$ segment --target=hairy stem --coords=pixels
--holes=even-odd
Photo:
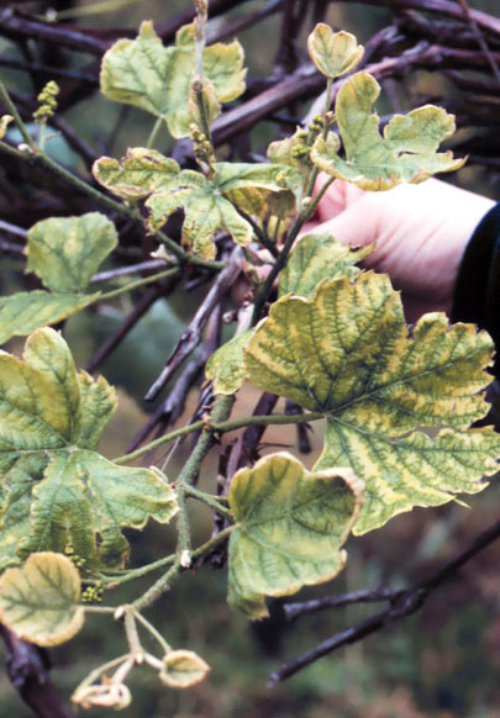
[[[288,415],[252,416],[228,421],[212,422],[208,423],[204,420],[198,421],[169,433],[161,437],[133,452],[114,459],[115,463],[123,464],[136,459],[140,457],[159,446],[174,440],[182,436],[199,431],[205,428],[207,438],[209,438],[215,433],[225,433],[239,429],[251,425],[274,424],[284,425],[302,423],[320,420],[324,418],[324,413],[318,412],[304,413],[306,414]],[[223,397],[226,399],[233,397]]]

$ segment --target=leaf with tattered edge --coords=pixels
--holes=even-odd
[[[213,388],[215,394],[221,394],[230,395],[238,391],[246,381],[246,374],[243,351],[247,346],[253,334],[254,329],[249,329],[238,334],[218,349],[209,359],[206,365],[205,373],[207,379],[214,381]]]
[[[491,364],[493,345],[489,336],[472,325],[458,324],[450,327],[444,314],[429,314],[419,319],[410,338],[405,322],[400,296],[392,288],[387,276],[361,272],[353,285],[345,278],[322,282],[311,300],[286,295],[273,306],[269,317],[259,325],[245,352],[248,379],[257,387],[289,398],[308,409],[326,413],[327,425],[324,451],[315,468],[319,470],[334,466],[349,466],[365,481],[367,500],[354,531],[360,534],[381,526],[392,517],[415,506],[439,505],[452,499],[457,492],[476,493],[484,487],[481,476],[495,474],[500,453],[500,436],[491,429],[469,429],[471,424],[484,416],[489,408],[482,392],[492,379],[484,369]],[[432,440],[420,432],[431,428],[436,434]]]
[[[119,40],[104,54],[100,76],[101,90],[105,96],[112,100],[136,106],[158,117],[164,118],[172,135],[177,139],[188,136],[191,120],[188,100],[192,81],[195,73],[195,46],[193,25],[183,27],[177,33],[175,46],[165,48],[156,33],[151,22],[142,22],[137,39],[132,41],[127,39]],[[246,72],[243,68],[244,55],[241,45],[236,40],[228,44],[218,43],[206,48],[203,54],[203,76],[212,83],[218,102],[229,102],[241,95],[245,88],[244,80]]]
[[[45,647],[55,646],[67,642],[80,631],[84,620],[84,608],[78,605],[81,589],[78,571],[68,558],[57,553],[44,552],[31,555],[22,568],[11,568],[4,572],[0,579],[0,620],[20,638]]]
[[[92,171],[96,180],[114,194],[126,200],[138,200],[146,197],[154,191],[175,187],[175,181],[179,175],[180,169],[178,163],[155,150],[142,148],[128,149],[126,156],[120,161],[107,157],[101,157],[94,163]]]
[[[231,482],[229,499],[237,524],[230,537],[229,550],[229,604],[245,612],[250,619],[260,619],[269,615],[263,597],[292,595],[305,585],[313,585],[330,580],[338,574],[345,564],[346,555],[342,548],[356,520],[363,498],[363,484],[350,469],[333,469],[312,473],[308,472],[300,462],[289,454],[283,452],[263,457],[252,469],[244,468],[237,472]]]
[[[129,548],[120,532],[120,527],[142,528],[150,516],[165,523],[177,512],[176,496],[163,475],[155,469],[129,468],[119,466],[82,447],[95,446],[107,420],[114,410],[115,400],[111,388],[103,381],[94,383],[86,374],[77,375],[69,349],[60,335],[51,329],[41,329],[30,336],[27,342],[23,361],[6,353],[0,354],[0,470],[7,499],[0,536],[0,560],[4,563],[12,563],[14,544],[17,557],[36,550],[54,549],[61,552],[69,545],[92,566],[98,560],[112,566],[121,563]],[[22,534],[17,531],[16,522],[27,528],[27,510],[30,505],[32,519],[28,531]]]
[[[340,242],[330,234],[306,234],[298,241],[291,252],[284,271],[280,274],[279,291],[279,296],[292,293],[298,296],[307,297],[313,293],[316,287],[322,280],[345,276],[349,279],[354,279],[360,271],[356,264],[364,259],[374,251],[375,245],[359,248],[353,248]]]
[[[26,336],[40,327],[57,323],[69,317],[96,302],[102,294],[99,292],[88,295],[72,294],[55,294],[40,290],[29,292],[19,292],[7,297],[0,298],[0,345],[14,336]]]
[[[53,217],[36,223],[28,232],[28,241],[27,248],[28,260],[26,270],[35,272],[46,287],[54,292],[78,294],[86,290],[91,278],[105,258],[111,253],[118,243],[117,233],[113,223],[104,215],[97,212],[93,212],[76,217]]]
[[[444,109],[429,105],[414,110],[405,115],[395,115],[386,126],[381,137],[379,129],[379,116],[370,112],[380,93],[380,86],[373,76],[363,73],[358,73],[345,82],[337,95],[336,106],[336,116],[346,155],[346,160],[340,158],[333,143],[328,144],[322,137],[317,139],[311,153],[312,160],[319,169],[329,174],[355,184],[365,190],[386,190],[402,183],[419,183],[437,173],[453,171],[463,166],[465,160],[453,158],[452,152],[441,153],[437,152],[440,143],[452,135],[455,130],[454,116],[447,113]]]
[[[164,667],[159,674],[160,680],[166,685],[172,688],[179,689],[184,689],[189,688],[201,682],[206,677],[210,670],[210,666],[199,656],[195,652],[187,650],[174,650],[166,654],[163,659]]]
[[[352,71],[359,63],[363,57],[364,51],[363,46],[357,44],[356,36],[344,31],[334,33],[330,27],[323,23],[318,23],[308,38],[308,48],[310,57],[319,71],[328,78],[333,79]]]

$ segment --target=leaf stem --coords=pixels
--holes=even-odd
[[[165,654],[171,650],[170,646],[159,632],[140,612],[136,611],[135,616],[138,622],[140,622],[143,626],[156,640],[160,645]]]
[[[164,120],[162,117],[158,117],[151,131],[147,141],[147,148],[149,149],[153,148],[156,141]]]
[[[112,299],[143,286],[150,284],[165,278],[172,277],[179,273],[179,267],[174,267],[154,275],[150,276],[128,283],[122,287],[102,294],[99,297],[96,301],[100,301]]]
[[[115,463],[122,464],[136,459],[140,457],[159,446],[174,440],[182,436],[198,431],[203,428],[207,429],[206,435],[209,436],[214,433],[225,433],[236,430],[251,425],[274,424],[283,425],[301,423],[319,420],[324,418],[325,414],[321,412],[312,412],[308,413],[293,415],[272,415],[252,416],[228,421],[207,423],[206,421],[202,420],[176,430],[167,434],[147,444],[133,452],[114,459]],[[223,397],[227,399],[231,397]]]
[[[145,592],[144,594],[131,604],[132,608],[136,611],[141,611],[147,608],[155,602],[163,593],[169,589],[172,583],[177,576],[180,568],[179,556],[177,555],[174,563],[168,571]]]
[[[184,486],[184,492],[186,495],[199,500],[200,502],[204,503],[210,507],[230,521],[233,522],[234,518],[231,512],[220,504],[215,497],[192,486]]]
[[[0,80],[0,96],[3,101],[14,118],[17,125],[25,142],[32,150],[36,150],[36,145],[18,111],[15,105],[12,101],[3,80]]]

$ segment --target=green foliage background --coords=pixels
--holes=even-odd
[[[500,662],[500,579],[498,573],[500,546],[494,545],[463,572],[461,583],[441,590],[420,614],[348,650],[322,660],[275,689],[266,688],[267,677],[285,657],[296,655],[342,628],[373,613],[374,607],[364,606],[318,613],[286,628],[278,618],[252,625],[227,607],[225,573],[206,569],[195,574],[184,573],[177,587],[155,606],[155,622],[174,646],[188,645],[212,664],[210,679],[188,692],[173,692],[157,686],[148,672],[135,671],[130,685],[134,698],[132,706],[120,714],[127,718],[218,718],[222,716],[244,718],[326,718],[334,715],[343,718],[500,718],[500,690],[497,679]],[[500,490],[494,482],[486,494],[469,497],[470,513],[455,505],[424,511],[418,509],[395,519],[384,529],[347,544],[350,559],[344,573],[332,583],[315,589],[314,595],[378,586],[382,582],[398,586],[422,576],[465,542],[468,537],[495,519]],[[101,370],[109,380],[122,386],[119,410],[112,424],[111,439],[101,448],[106,457],[120,454],[146,419],[139,399],[163,365],[164,358],[178,336],[197,299],[187,295],[171,307],[159,301]],[[78,639],[53,651],[54,679],[67,696],[91,666],[123,651],[121,630],[92,615]],[[127,298],[112,310],[92,316],[83,313],[69,320],[65,334],[80,367],[90,358],[94,349],[127,311]],[[96,94],[67,114],[67,119],[89,142],[96,142],[118,122],[121,107]],[[240,34],[251,75],[265,76],[272,66],[274,41],[278,34],[278,16],[272,17],[256,29]],[[188,0],[165,2],[146,0],[114,13],[84,19],[87,24],[138,27],[142,19],[164,20],[166,15],[189,6]],[[356,34],[362,43],[384,22],[384,9],[333,3],[327,21]],[[137,564],[174,549],[172,529],[154,526],[143,534],[127,532]],[[141,145],[150,130],[151,118],[133,108],[125,114],[112,154],[119,158],[129,146]],[[3,672],[0,676],[0,718],[28,718],[31,714],[20,701]],[[292,427],[270,427],[267,437],[281,444],[296,441]],[[474,170],[466,170],[452,179],[487,195],[492,189],[478,185]],[[212,529],[209,514],[197,507],[197,540],[204,540]],[[4,260],[0,269],[1,290],[8,289],[15,263]],[[498,0],[470,0],[470,6],[493,13],[498,12]],[[272,127],[263,123],[253,134],[256,144],[272,140]],[[314,452],[305,459],[310,468],[318,457],[321,436],[313,436]],[[421,87],[432,87],[435,78],[420,72]],[[69,164],[75,160],[64,146],[58,149]],[[169,150],[166,132],[158,149]],[[245,397],[250,407],[256,396],[247,390]],[[297,600],[313,595],[311,589],[304,589]],[[208,459],[205,472],[215,468],[213,457]],[[109,715],[105,710],[90,712],[91,716]],[[22,88],[21,75],[10,76]],[[21,342],[12,341],[10,348],[20,347]]]

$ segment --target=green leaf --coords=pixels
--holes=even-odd
[[[100,296],[100,292],[89,295],[69,294],[54,294],[40,290],[29,292],[19,292],[8,297],[0,298],[0,345],[14,336],[26,336],[39,327],[56,323],[74,314],[98,300]]]
[[[336,103],[336,116],[346,155],[345,161],[338,156],[335,141],[326,142],[322,137],[317,139],[311,153],[311,158],[319,169],[367,190],[387,190],[401,183],[418,183],[437,173],[453,171],[463,166],[465,160],[454,159],[451,152],[441,153],[436,152],[440,143],[452,135],[455,130],[454,116],[447,113],[444,109],[430,105],[413,110],[406,115],[395,115],[386,126],[381,137],[379,130],[379,116],[369,113],[380,93],[380,86],[373,76],[363,73],[358,73],[346,81],[338,93]]]
[[[280,297],[288,293],[292,293],[298,296],[307,297],[311,295],[322,280],[345,276],[352,281],[357,275],[360,269],[355,265],[374,251],[374,245],[354,249],[348,245],[344,245],[329,234],[309,234],[302,237],[293,248],[284,271],[280,275],[279,293]]]
[[[53,553],[43,552],[30,556],[22,568],[10,568],[0,577],[0,620],[20,638],[42,646],[48,647],[58,645],[69,640],[80,631],[84,620],[84,608],[78,605],[81,589],[78,571],[67,557]]]
[[[327,419],[325,447],[316,467],[349,466],[365,481],[367,499],[354,532],[360,534],[381,526],[392,517],[415,506],[434,506],[450,501],[458,492],[476,493],[484,487],[480,477],[495,473],[500,452],[500,436],[491,429],[469,429],[469,425],[486,415],[488,407],[482,391],[492,379],[483,369],[491,364],[493,346],[490,337],[471,325],[459,324],[449,327],[447,319],[443,314],[428,314],[419,320],[410,338],[404,319],[401,299],[391,286],[387,276],[361,272],[353,285],[345,278],[321,282],[312,300],[286,296],[273,306],[270,316],[259,325],[245,353],[248,378],[257,387],[289,398],[307,409],[324,412]],[[432,430],[432,439],[421,432]]]
[[[185,689],[193,686],[203,681],[210,670],[210,666],[199,656],[194,652],[187,650],[176,650],[168,652],[163,659],[164,667],[159,674],[160,680],[169,687],[179,689]]]
[[[92,171],[95,178],[98,182],[116,195],[127,200],[136,200],[144,198],[154,191],[169,188],[179,175],[180,167],[175,161],[154,150],[142,148],[128,149],[126,157],[120,161],[107,157],[101,157],[94,163]]]
[[[215,381],[213,386],[215,394],[223,394],[230,395],[238,391],[246,381],[246,372],[243,353],[253,335],[253,328],[239,333],[217,350],[209,359],[206,365],[205,373],[207,379]]]
[[[213,259],[215,255],[213,236],[220,231],[228,232],[239,245],[246,246],[253,240],[252,226],[238,212],[234,204],[249,215],[260,211],[270,193],[292,192],[295,196],[300,193],[300,178],[296,169],[275,165],[260,165],[241,163],[216,163],[214,177],[209,179],[199,172],[188,170],[180,171],[177,163],[152,150],[137,148],[129,151],[126,158],[120,163],[107,157],[97,161],[93,170],[95,178],[115,194],[126,199],[148,198],[145,203],[150,213],[147,226],[154,232],[162,227],[171,213],[183,208],[185,216],[181,242],[204,259]]]
[[[8,125],[15,120],[14,119],[11,115],[3,115],[0,119],[0,140],[4,138],[8,129]]]
[[[151,22],[143,22],[136,40],[118,40],[103,57],[100,80],[102,93],[111,100],[136,106],[158,117],[164,118],[172,135],[177,139],[188,135],[191,121],[188,100],[195,71],[195,56],[194,25],[185,26],[178,31],[175,46],[166,48],[155,32]],[[244,57],[241,45],[236,40],[229,44],[218,43],[205,49],[203,55],[203,75],[213,84],[218,102],[229,102],[241,95],[245,88],[243,62]]]
[[[103,214],[93,212],[77,217],[51,218],[38,222],[29,230],[27,250],[28,258],[26,270],[35,272],[46,287],[54,292],[67,293],[82,293],[87,287],[91,278],[102,262],[117,245],[117,232],[112,222]]]
[[[251,620],[268,616],[264,596],[281,596],[293,594],[305,585],[313,585],[327,581],[336,576],[345,564],[346,553],[341,549],[357,517],[362,500],[363,485],[350,469],[331,469],[310,474],[298,460],[285,452],[263,457],[252,469],[244,468],[237,472],[231,482],[229,501],[237,522],[236,527],[231,534],[229,548],[229,603],[243,611]]]
[[[0,354],[0,474],[7,499],[0,534],[0,558],[5,565],[30,552],[49,549],[62,552],[71,546],[77,555],[92,565],[97,562],[113,566],[123,562],[129,546],[120,532],[121,527],[142,528],[150,516],[161,522],[167,522],[177,511],[175,495],[162,474],[155,469],[127,468],[112,463],[87,447],[94,448],[115,407],[114,392],[104,380],[95,382],[85,373],[77,375],[71,354],[62,337],[52,329],[40,329],[30,336],[27,342],[23,361],[6,353]]]
[[[308,38],[308,45],[309,55],[319,71],[328,78],[333,79],[352,71],[360,62],[364,53],[364,47],[358,44],[355,36],[347,32],[342,31],[334,33],[330,27],[323,23],[318,23]]]
[[[150,516],[163,523],[168,522],[178,510],[173,491],[160,474],[154,470],[117,466],[93,451],[81,451],[54,453],[43,477],[34,490],[34,501],[32,511],[32,534],[28,540],[21,543],[18,551],[22,555],[43,549],[64,552],[68,546],[72,547],[75,554],[94,564],[98,555],[106,565],[121,566],[127,557],[128,545],[119,532],[122,527],[143,528]],[[104,545],[98,552],[96,532]]]
[[[82,448],[95,449],[105,428],[114,414],[117,407],[116,392],[103,377],[99,377],[94,381],[90,375],[82,370],[78,375],[81,405],[81,426],[79,444]]]
[[[230,202],[222,196],[217,186],[200,173],[185,169],[181,174],[178,186],[169,190],[155,192],[145,201],[150,213],[147,225],[154,231],[163,226],[169,215],[177,209],[183,208],[185,215],[182,233],[182,243],[206,261],[215,258],[215,247],[212,240],[217,231],[226,231],[233,237],[234,241],[242,246],[247,246],[252,241],[253,233],[251,225],[241,216]]]

